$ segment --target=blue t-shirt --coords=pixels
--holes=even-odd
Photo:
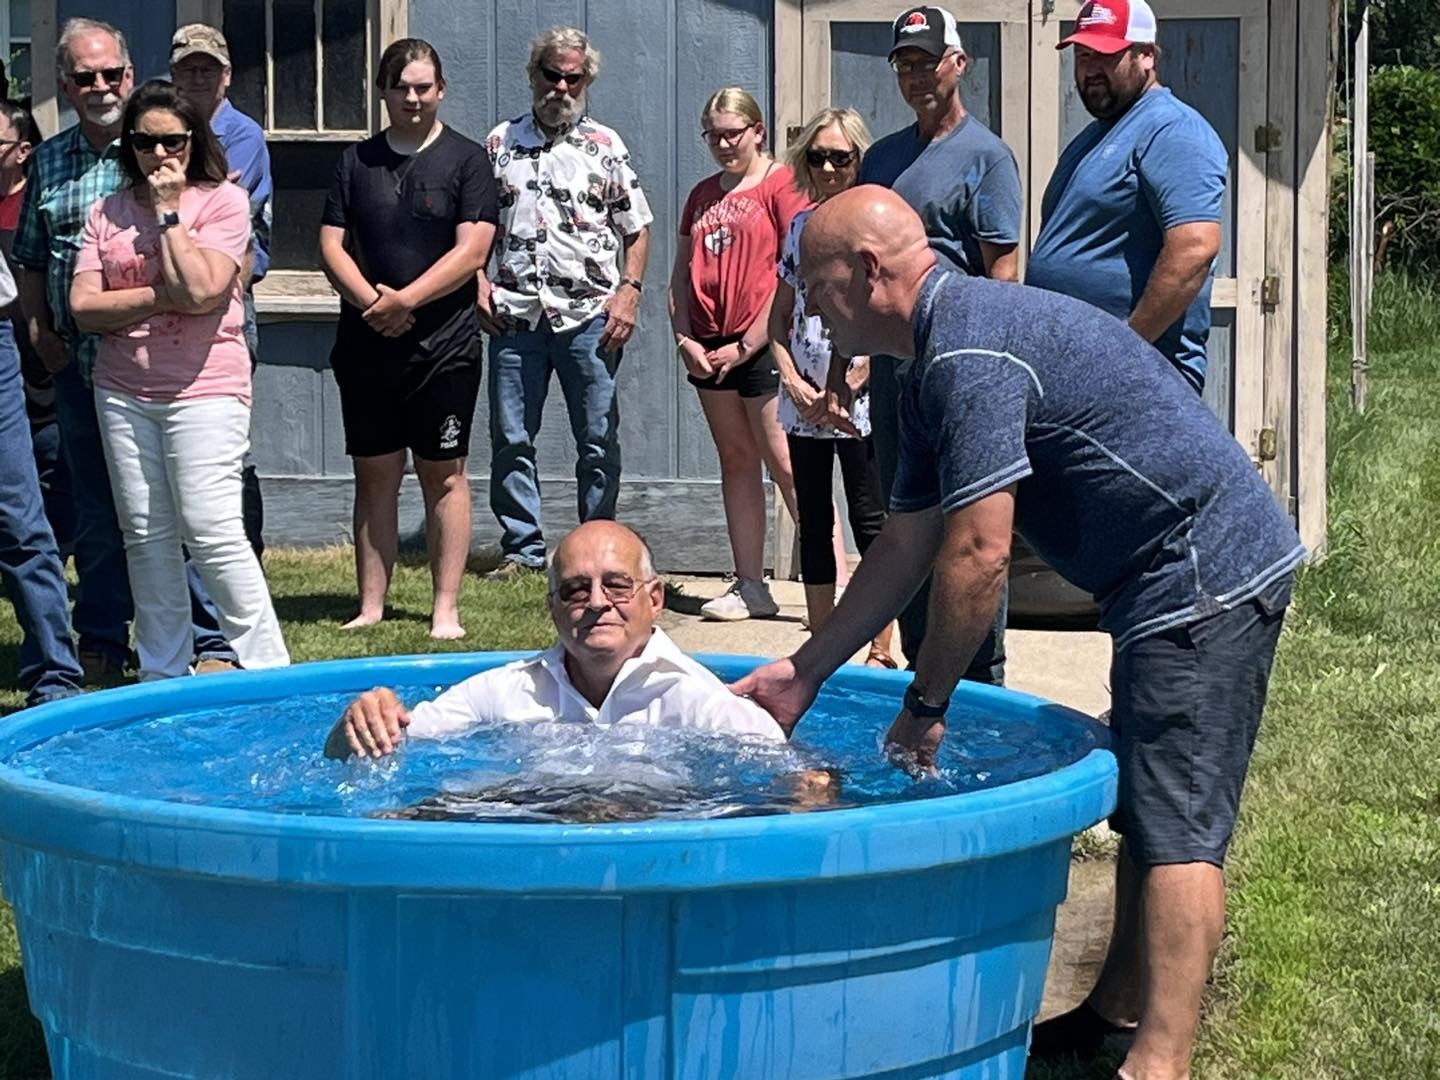
[[[865,153],[856,182],[875,184],[894,190],[921,216],[930,245],[941,259],[962,272],[983,277],[986,272],[979,242],[1010,246],[1020,242],[1023,198],[1018,168],[1010,147],[974,117],[967,115],[960,125],[941,138],[922,143],[916,124],[882,138]]]
[[[907,513],[936,506],[954,512],[1017,481],[1016,529],[1048,564],[1095,597],[1102,610],[1101,624],[1122,648],[1139,638],[1194,621],[1249,599],[1285,578],[1306,554],[1298,535],[1245,453],[1175,370],[1123,322],[1073,298],[935,269],[922,289],[914,320],[916,357],[901,399],[900,461],[890,508]]]
[[[252,212],[252,226],[255,249],[252,281],[262,280],[268,269],[273,187],[269,155],[263,131],[257,123],[225,100],[211,121],[212,129],[225,150],[231,173],[239,172],[237,183],[249,192]]]
[[[1043,196],[1041,228],[1028,263],[1025,283],[1080,298],[1122,319],[1129,317],[1144,291],[1163,244],[1165,230],[1188,223],[1219,222],[1229,158],[1217,134],[1199,113],[1163,87],[1146,92],[1118,119],[1092,122],[1066,147]],[[1205,347],[1211,323],[1210,300],[1214,266],[1183,317],[1167,330],[1154,345],[1198,390],[1203,388],[1206,368]]]

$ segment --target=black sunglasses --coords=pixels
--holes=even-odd
[[[586,78],[586,72],[563,72],[540,65],[539,70],[543,77],[550,83],[557,86],[564,83],[570,86],[579,86]]]
[[[81,88],[89,88],[95,84],[98,76],[103,76],[107,85],[115,87],[123,80],[127,67],[122,66],[91,71],[79,71],[71,72],[69,77],[74,84]]]
[[[132,144],[135,150],[141,152],[154,152],[157,146],[163,147],[167,153],[175,154],[183,149],[191,137],[191,131],[159,135],[153,135],[131,130],[131,137]]]
[[[806,151],[805,156],[808,165],[815,168],[821,168],[827,161],[837,169],[849,167],[854,161],[857,155],[855,150],[842,150],[813,148]]]

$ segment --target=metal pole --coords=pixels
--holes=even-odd
[[[1360,24],[1354,48],[1354,109],[1351,119],[1350,159],[1352,182],[1351,195],[1350,274],[1352,329],[1352,360],[1351,401],[1355,412],[1365,412],[1368,363],[1368,328],[1370,259],[1373,253],[1373,225],[1367,168],[1370,157],[1368,143],[1369,9],[1369,4],[1361,2],[1359,14]]]

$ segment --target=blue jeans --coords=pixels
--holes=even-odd
[[[62,435],[62,447],[71,478],[75,503],[75,560],[79,583],[72,619],[81,651],[102,653],[118,664],[129,658],[129,625],[134,612],[124,551],[99,432],[93,391],[85,382],[74,360],[54,377],[57,415]],[[212,605],[187,556],[196,657],[237,661],[236,654],[220,631]]]
[[[607,319],[602,315],[571,331],[554,331],[544,323],[536,330],[520,329],[491,340],[488,384],[491,446],[490,502],[503,530],[501,542],[504,558],[535,567],[544,566],[546,551],[541,525],[541,504],[535,446],[552,370],[558,375],[576,445],[577,512],[579,520],[614,519],[619,490],[621,466],[616,374],[621,360],[621,350],[601,354],[597,346]]]
[[[884,500],[887,507],[898,467],[900,402],[911,363],[883,356],[872,357],[870,389],[872,439],[879,469]],[[995,685],[1004,684],[1004,635],[1008,612],[1008,586],[1002,593],[994,623],[963,676],[967,680]],[[931,579],[928,575],[915,595],[898,617],[902,649],[910,669],[914,668],[925,635],[929,604]]]
[[[82,676],[71,631],[67,589],[57,548],[44,508],[25,406],[25,396],[20,374],[20,357],[10,320],[0,318],[0,568],[6,593],[13,603],[23,636],[19,652],[19,685],[27,694],[27,703],[34,704],[80,691]]]

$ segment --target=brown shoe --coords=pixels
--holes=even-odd
[[[484,575],[485,580],[498,582],[511,581],[521,578],[545,572],[545,565],[534,566],[511,559],[506,559],[495,569]]]
[[[226,659],[210,657],[201,659],[193,665],[193,674],[200,675],[228,672],[242,670],[238,662]]]
[[[127,671],[123,661],[118,661],[108,654],[99,650],[81,650],[78,655],[83,674],[82,685],[87,688],[100,688],[116,686],[129,680],[131,673]]]

